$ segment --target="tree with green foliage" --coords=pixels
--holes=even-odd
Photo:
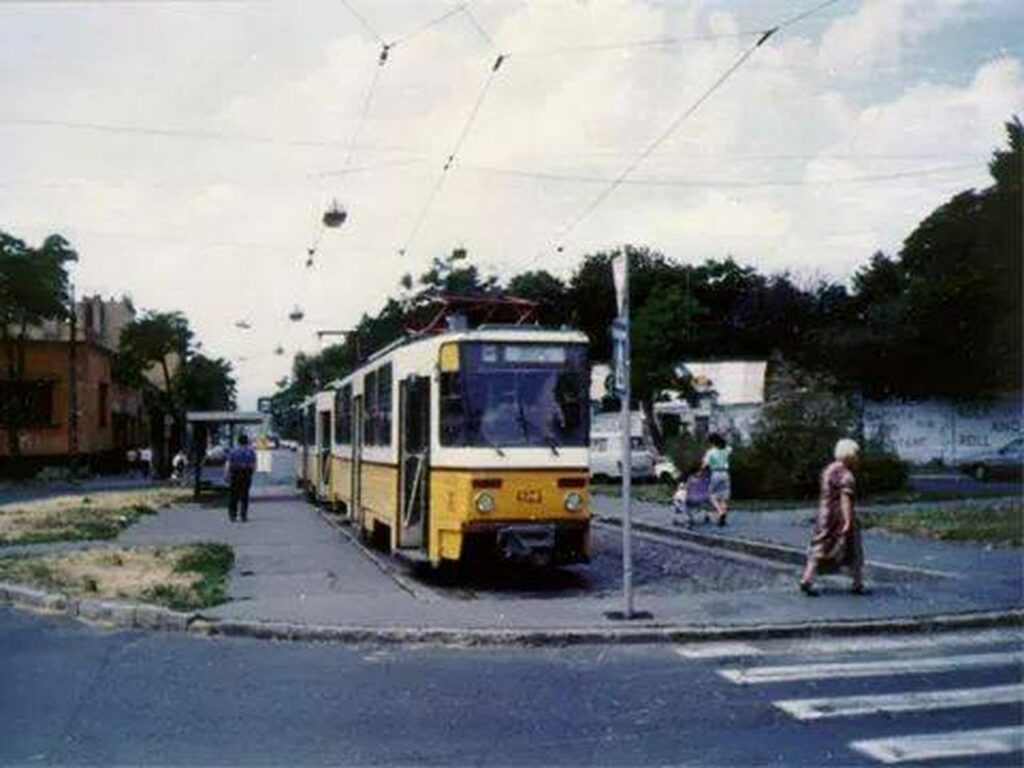
[[[846,323],[833,325],[825,335],[822,346],[836,369],[871,395],[974,397],[1021,391],[1021,294],[1022,276],[1022,180],[1024,169],[1024,130],[1018,117],[1007,124],[1008,150],[997,150],[989,166],[995,184],[987,189],[962,191],[925,218],[906,239],[896,259],[876,252],[869,265],[854,275],[853,312]]]
[[[49,235],[38,248],[34,248],[19,239],[0,230],[0,340],[5,350],[6,396],[0,404],[0,422],[6,426],[9,455],[16,461],[20,454],[20,436],[26,410],[24,380],[26,372],[26,350],[30,328],[48,320],[61,321],[69,316],[71,304],[68,264],[77,260],[77,254],[61,235]]]

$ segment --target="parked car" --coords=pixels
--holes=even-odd
[[[1024,437],[1019,437],[996,450],[975,454],[961,464],[960,468],[979,481],[997,478],[1002,478],[1018,480],[1024,477]]]
[[[622,480],[622,443],[621,416],[617,413],[603,413],[593,416],[591,426],[589,459],[590,477],[596,481]],[[642,412],[633,412],[631,420],[631,478],[641,482],[655,480],[657,476],[655,469],[657,453],[646,429]]]

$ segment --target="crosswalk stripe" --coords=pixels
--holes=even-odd
[[[1024,750],[1024,726],[974,730],[936,734],[926,734],[855,741],[848,745],[862,754],[887,764],[894,764],[904,762],[1010,753]]]
[[[688,644],[676,646],[675,651],[680,657],[692,659],[705,659],[773,655],[849,653],[879,651],[892,651],[1016,643],[1024,643],[1024,634],[1018,630],[992,630],[978,633],[926,634],[892,637],[841,637],[809,640],[763,641],[759,644],[737,641],[726,641]]]
[[[750,643],[740,642],[714,642],[710,643],[700,643],[676,646],[675,651],[680,657],[696,659],[762,655],[763,651]]]
[[[780,682],[830,678],[865,677],[883,675],[900,675],[961,670],[1012,665],[1024,663],[1024,652],[978,654],[942,657],[931,657],[880,661],[846,662],[741,668],[731,668],[719,670],[720,675],[733,682],[743,684]]]
[[[786,700],[774,702],[775,706],[798,720],[804,721],[838,717],[860,716],[881,713],[891,713],[934,710],[1018,703],[1024,701],[1024,684],[889,694]]]
[[[1016,630],[997,630],[988,632],[926,635],[928,634],[894,637],[870,637],[825,639],[808,641],[799,645],[799,652],[819,653],[902,650],[902,649],[951,647],[1024,642],[1024,634]]]

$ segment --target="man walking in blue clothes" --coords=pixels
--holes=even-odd
[[[238,439],[238,445],[230,450],[228,457],[229,501],[229,521],[234,522],[240,510],[240,522],[247,522],[247,517],[250,488],[256,464],[256,454],[248,444],[248,436],[243,432]]]

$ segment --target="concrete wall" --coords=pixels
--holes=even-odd
[[[958,403],[941,400],[865,402],[863,414],[865,436],[871,437],[883,431],[902,459],[917,463],[939,460],[949,465],[955,465],[969,460],[974,455],[999,449],[1022,433],[1022,402],[1018,399],[1002,399],[994,402]]]

